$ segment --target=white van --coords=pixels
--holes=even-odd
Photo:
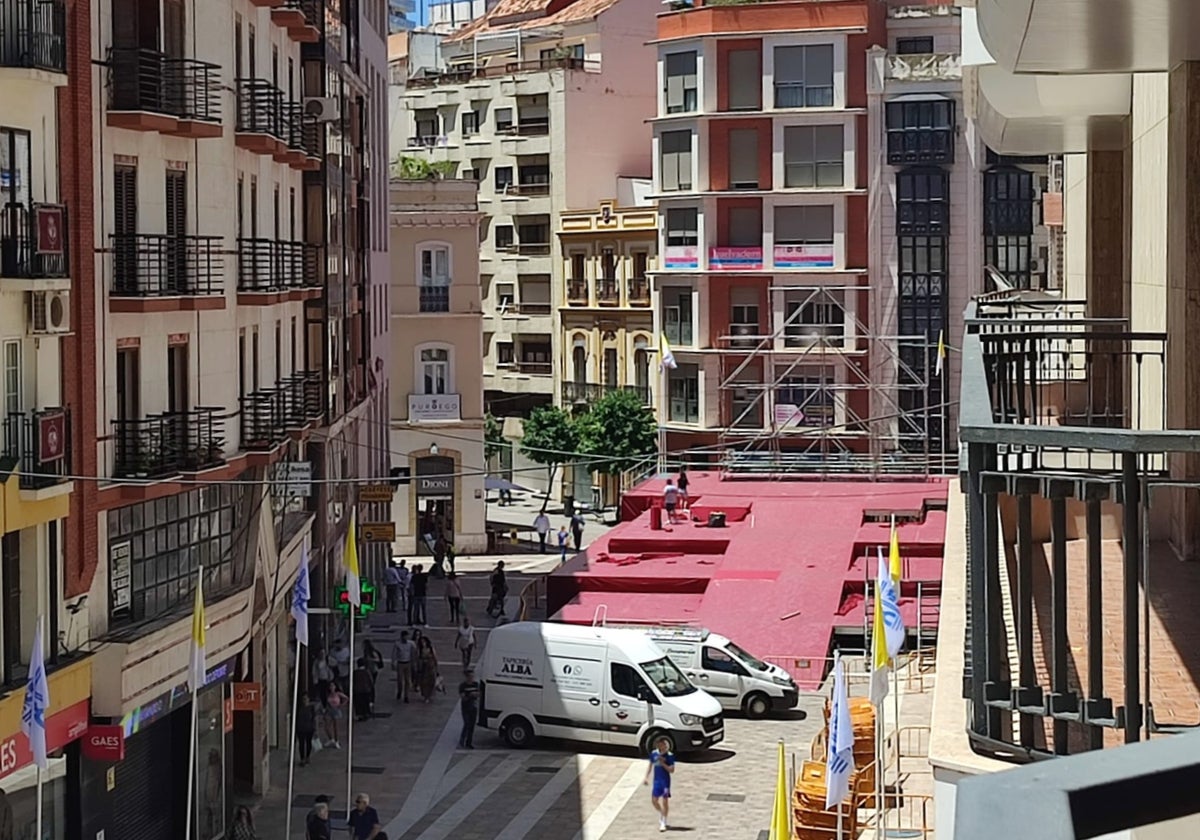
[[[676,752],[703,750],[723,740],[724,723],[720,704],[710,695],[692,685],[661,648],[644,634],[629,630],[535,622],[519,622],[496,627],[489,632],[478,675],[482,683],[479,726],[497,729],[505,741],[514,748],[529,747],[536,737],[542,736],[635,747],[648,754],[655,739],[667,736]]]
[[[640,629],[661,647],[690,680],[717,699],[725,709],[740,709],[750,718],[762,718],[770,712],[789,710],[798,705],[799,691],[792,677],[780,667],[763,662],[739,647],[729,639],[702,628],[653,626]]]

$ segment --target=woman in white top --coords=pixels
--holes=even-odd
[[[456,649],[460,650],[464,669],[470,667],[473,652],[476,642],[474,626],[473,628],[468,617],[464,616],[460,627],[457,632],[455,643]]]

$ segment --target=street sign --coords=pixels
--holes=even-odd
[[[360,538],[363,542],[384,543],[390,543],[395,541],[396,537],[396,533],[395,524],[391,522],[385,523],[364,523],[360,525]]]
[[[278,463],[276,474],[276,481],[283,485],[284,495],[308,497],[312,495],[312,464],[308,462],[299,462],[289,461]]]
[[[390,503],[393,498],[394,491],[392,486],[388,484],[367,484],[359,487],[358,498],[359,503]]]
[[[369,580],[363,579],[360,582],[360,605],[357,611],[357,616],[361,618],[376,610],[376,588]],[[334,593],[338,611],[344,614],[349,614],[353,606],[350,601],[349,595],[344,585],[340,584],[335,587]]]

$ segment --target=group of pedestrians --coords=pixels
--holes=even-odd
[[[565,563],[572,541],[576,552],[582,550],[582,541],[585,524],[584,518],[579,511],[575,511],[567,524],[561,524],[556,536],[557,545],[560,555],[560,560]],[[552,525],[550,518],[543,509],[534,519],[533,526],[538,536],[540,554],[546,554],[548,541]]]
[[[427,625],[426,603],[430,575],[421,564],[415,564],[410,571],[404,559],[389,563],[385,568],[383,574],[386,608],[388,613],[405,612],[409,626]]]

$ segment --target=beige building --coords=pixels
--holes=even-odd
[[[393,500],[393,519],[397,527],[396,554],[428,553],[439,536],[461,554],[486,550],[484,472],[484,423],[478,241],[480,217],[474,180],[393,180],[390,184],[391,321],[392,351],[390,446],[393,468],[401,479]]]

